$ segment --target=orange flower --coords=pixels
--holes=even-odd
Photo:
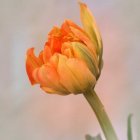
[[[44,49],[40,53],[37,58],[34,54],[34,48],[30,48],[27,52],[26,65],[26,70],[30,81],[32,85],[35,84],[40,84],[40,86],[45,92],[50,93],[54,93],[58,94],[65,95],[72,93],[76,94],[83,93],[88,90],[94,87],[99,76],[101,71],[102,63],[102,43],[101,38],[93,17],[91,13],[85,4],[80,3],[81,15],[81,19],[84,29],[81,28],[70,20],[65,20],[61,27],[53,27],[53,28],[48,35],[48,40],[45,44]]]

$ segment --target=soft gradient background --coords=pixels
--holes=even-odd
[[[89,133],[95,135],[102,131],[101,130],[94,114],[86,101],[82,95],[72,95],[61,97],[63,96],[45,94],[37,86],[31,87],[25,71],[25,55],[27,48],[34,46],[36,47],[36,53],[41,50],[47,38],[47,34],[53,25],[59,25],[67,18],[72,20],[80,25],[79,8],[76,0],[0,0],[0,140],[84,140],[84,134]],[[84,0],[89,6],[95,16],[101,32],[104,44],[104,67],[100,79],[97,84],[96,89],[100,98],[104,104],[120,139],[121,140],[126,140],[126,121],[129,113],[133,113],[133,128],[135,136],[135,140],[140,140],[140,44],[140,0]]]

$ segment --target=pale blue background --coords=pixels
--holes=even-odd
[[[101,130],[95,117],[92,111],[82,95],[75,96],[71,95],[63,97],[56,95],[48,95],[39,89],[38,86],[31,87],[25,71],[25,55],[27,48],[34,46],[36,47],[36,54],[42,48],[47,38],[47,34],[54,25],[59,25],[67,18],[72,20],[80,25],[79,8],[76,0],[0,0],[0,139],[3,140],[84,140],[84,134],[89,133],[95,135],[102,131]],[[140,140],[140,112],[140,36],[140,0],[85,0],[94,14],[101,31],[102,36],[104,43],[104,68],[100,79],[96,87],[98,94],[103,102],[108,113],[116,130],[120,140],[126,140],[126,120],[129,113],[133,113],[133,125],[135,136],[135,140]]]

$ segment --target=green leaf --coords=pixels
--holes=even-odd
[[[133,140],[132,135],[132,128],[131,123],[132,115],[131,113],[128,117],[127,124],[127,134],[128,140]]]
[[[99,133],[97,136],[93,137],[88,134],[85,136],[86,140],[102,140],[102,139],[100,135]]]

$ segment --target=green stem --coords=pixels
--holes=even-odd
[[[85,93],[84,94],[84,95],[91,107],[96,115],[97,118],[99,122],[104,134],[106,138],[106,140],[118,140],[117,136],[111,123],[108,116],[105,111],[104,108],[104,107],[101,102],[97,95],[96,95],[95,91],[89,91]]]

